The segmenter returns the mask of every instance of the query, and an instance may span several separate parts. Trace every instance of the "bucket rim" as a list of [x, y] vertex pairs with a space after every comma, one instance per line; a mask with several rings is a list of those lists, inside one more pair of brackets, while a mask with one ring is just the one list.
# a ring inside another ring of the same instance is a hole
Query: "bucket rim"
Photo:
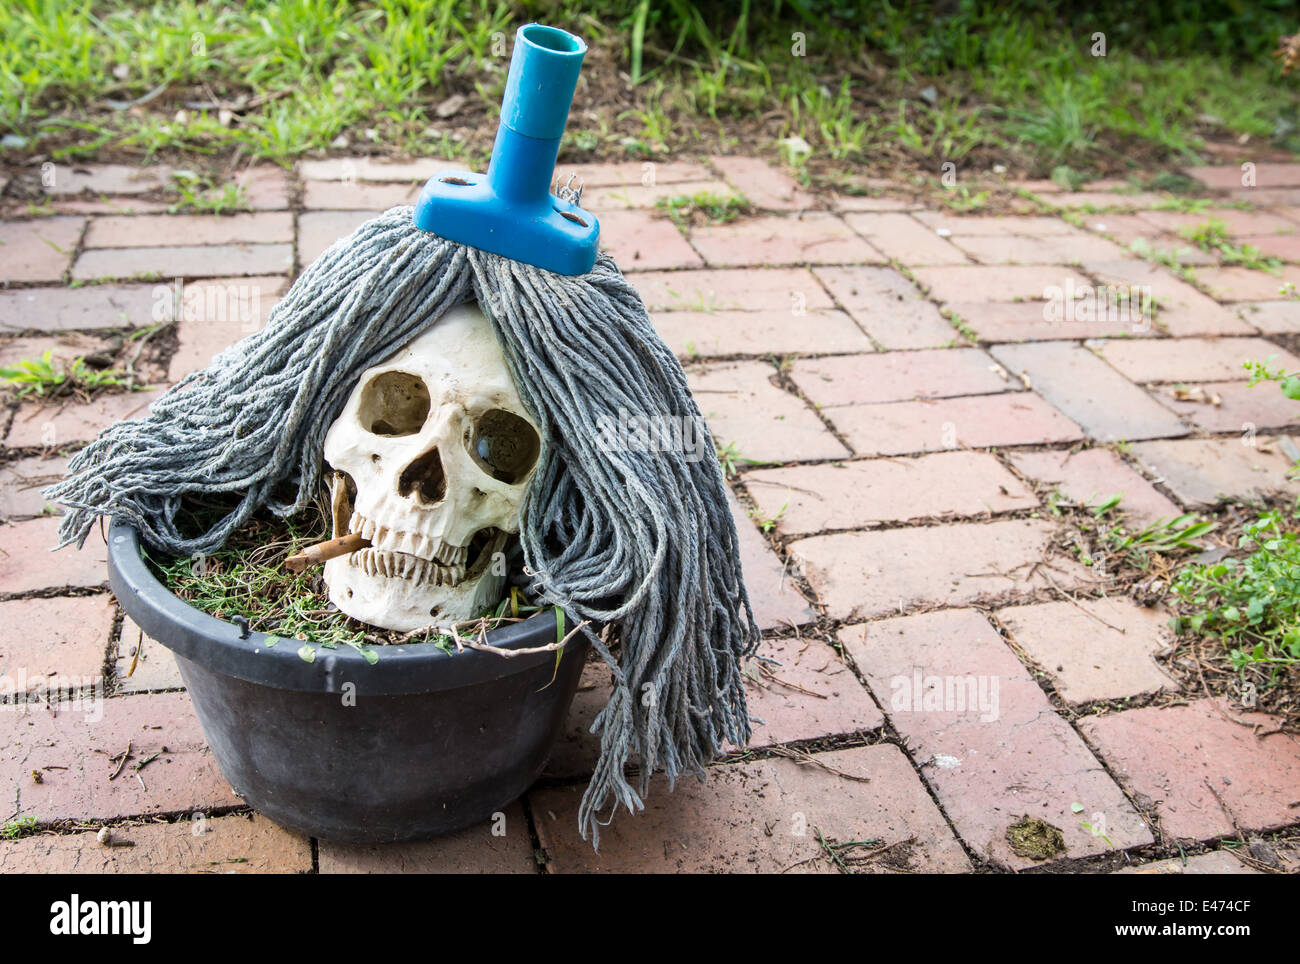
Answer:
[[[356, 648], [344, 645], [331, 649], [315, 644], [311, 662], [299, 654], [304, 642], [253, 631], [198, 610], [172, 593], [152, 573], [142, 557], [138, 530], [128, 523], [114, 522], [107, 535], [110, 585], [122, 609], [145, 634], [177, 654], [212, 671], [269, 687], [304, 692], [345, 693], [348, 683], [365, 695], [404, 695], [433, 692], [484, 683], [556, 663], [554, 652], [543, 652], [510, 658], [474, 649], [452, 654], [432, 643], [409, 643], [366, 647], [378, 658], [372, 663]], [[557, 641], [557, 627], [554, 614], [548, 611], [489, 632], [486, 638], [492, 645], [508, 649], [534, 648]], [[564, 648], [564, 658], [581, 657], [586, 641], [580, 635]]]

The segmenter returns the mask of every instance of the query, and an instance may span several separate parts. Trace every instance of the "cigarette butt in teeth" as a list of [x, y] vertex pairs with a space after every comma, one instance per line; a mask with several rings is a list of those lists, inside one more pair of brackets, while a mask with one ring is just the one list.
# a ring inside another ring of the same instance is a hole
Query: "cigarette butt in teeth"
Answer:
[[330, 559], [348, 554], [371, 545], [371, 541], [355, 533], [310, 546], [298, 554], [288, 557], [285, 561], [286, 568], [295, 573], [302, 573], [308, 566], [321, 564]]

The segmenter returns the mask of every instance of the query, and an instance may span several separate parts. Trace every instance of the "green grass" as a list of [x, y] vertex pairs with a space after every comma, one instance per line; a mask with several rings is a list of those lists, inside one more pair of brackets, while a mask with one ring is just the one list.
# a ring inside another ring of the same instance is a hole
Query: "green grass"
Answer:
[[37, 827], [36, 817], [24, 817], [8, 821], [0, 826], [0, 839], [13, 840], [35, 833]]
[[693, 195], [679, 195], [661, 198], [656, 203], [656, 208], [664, 212], [681, 228], [691, 224], [716, 224], [725, 223], [752, 212], [752, 208], [747, 199], [738, 195], [720, 195], [708, 192], [699, 192]]
[[[570, 28], [607, 56], [605, 69], [593, 51], [587, 68], [613, 96], [588, 95], [565, 144], [571, 155], [650, 157], [685, 149], [713, 150], [748, 136], [776, 155], [779, 143], [805, 145], [787, 158], [806, 174], [818, 165], [921, 163], [930, 171], [944, 161], [974, 165], [995, 157], [1044, 173], [1063, 167], [1080, 173], [1126, 165], [1132, 156], [1177, 160], [1195, 157], [1203, 135], [1271, 140], [1300, 147], [1296, 76], [1284, 76], [1270, 54], [1282, 32], [1297, 29], [1295, 10], [1274, 0], [1253, 4], [1172, 0], [1155, 5], [1119, 0], [1092, 16], [1085, 31], [1061, 4], [972, 2], [891, 4], [849, 0], [745, 0], [726, 6], [679, 0], [519, 2], [496, 0], [260, 0], [228, 5], [185, 0], [136, 4], [120, 0], [12, 0], [0, 6], [0, 132], [26, 140], [16, 152], [82, 159], [106, 150], [148, 157], [175, 151], [218, 157], [232, 153], [287, 162], [306, 152], [343, 148], [481, 159], [489, 148], [513, 29], [533, 18]], [[457, 138], [434, 109], [453, 91], [469, 95]], [[1095, 29], [1107, 33], [1106, 57], [1092, 56], [1089, 34]]]
[[48, 350], [38, 359], [22, 359], [13, 365], [0, 367], [0, 382], [12, 389], [20, 396], [34, 395], [38, 397], [67, 395], [79, 390], [89, 391], [101, 388], [128, 387], [130, 380], [125, 372], [89, 367], [84, 357], [76, 357], [66, 368], [55, 364], [52, 358], [52, 351]]
[[258, 519], [236, 532], [222, 549], [208, 556], [154, 560], [146, 554], [171, 592], [202, 611], [227, 621], [238, 615], [248, 621], [250, 629], [289, 640], [309, 640], [328, 649], [347, 644], [364, 651], [365, 630], [351, 624], [336, 610], [331, 610], [326, 594], [319, 591], [318, 568], [295, 574], [284, 568], [283, 559], [326, 537], [324, 521], [320, 514], [309, 511], [284, 522]]
[[1212, 217], [1201, 224], [1187, 227], [1180, 230], [1180, 235], [1204, 251], [1217, 254], [1225, 264], [1275, 272], [1282, 265], [1279, 259], [1263, 256], [1257, 247], [1250, 245], [1240, 245], [1232, 241], [1225, 224], [1220, 220]]
[[[1195, 514], [1185, 514], [1169, 519], [1160, 519], [1140, 529], [1130, 530], [1118, 514], [1123, 495], [1113, 494], [1090, 508], [1100, 540], [1099, 550], [1107, 557], [1117, 557], [1132, 566], [1144, 571], [1150, 569], [1154, 556], [1178, 557], [1203, 548], [1200, 540], [1218, 527], [1218, 523], [1211, 520], [1202, 520]], [[1054, 514], [1061, 514], [1058, 505], [1071, 502], [1055, 492], [1052, 501]], [[1091, 565], [1095, 560], [1084, 558], [1085, 564]]]
[[223, 214], [250, 210], [251, 206], [242, 186], [232, 182], [217, 185], [210, 175], [189, 171], [175, 171], [172, 176], [180, 199], [169, 207], [170, 213], [192, 213]]
[[[0, 7], [0, 129], [29, 139], [34, 147], [47, 137], [56, 140], [55, 158], [86, 156], [103, 147], [130, 149], [148, 156], [166, 147], [204, 154], [238, 148], [255, 156], [284, 160], [308, 150], [327, 148], [342, 132], [373, 127], [386, 141], [415, 150], [430, 122], [429, 106], [449, 75], [478, 79], [491, 56], [492, 34], [509, 30], [508, 8], [495, 0], [383, 0], [361, 4], [330, 0], [255, 0], [245, 5], [206, 4], [188, 0], [140, 5], [113, 0], [11, 0]], [[208, 90], [227, 106], [191, 107], [183, 101], [206, 101]], [[134, 112], [126, 105], [160, 91]]]
[[1300, 538], [1297, 534], [1298, 512], [1285, 517], [1281, 512], [1266, 512], [1245, 526], [1237, 547], [1247, 551], [1243, 556], [1208, 564], [1194, 564], [1185, 568], [1171, 585], [1172, 592], [1183, 604], [1181, 614], [1174, 621], [1175, 630], [1202, 634], [1218, 639], [1227, 650], [1233, 667], [1239, 671], [1254, 664], [1285, 666], [1300, 663]]

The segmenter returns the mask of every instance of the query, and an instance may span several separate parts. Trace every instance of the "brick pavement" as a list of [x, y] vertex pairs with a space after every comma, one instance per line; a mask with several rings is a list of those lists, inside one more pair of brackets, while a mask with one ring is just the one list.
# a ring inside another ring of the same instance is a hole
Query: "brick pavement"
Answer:
[[[581, 166], [586, 201], [602, 218], [602, 240], [643, 295], [729, 458], [745, 572], [766, 642], [747, 672], [755, 729], [753, 749], [668, 792], [659, 779], [642, 815], [619, 814], [596, 855], [575, 835], [575, 807], [598, 748], [587, 729], [610, 684], [602, 666], [588, 666], [566, 730], [541, 782], [493, 823], [420, 845], [359, 848], [305, 840], [248, 813], [215, 769], [169, 652], [121, 617], [106, 590], [103, 547], [49, 555], [55, 526], [37, 489], [107, 423], [142, 412], [159, 391], [262, 324], [296, 272], [339, 236], [387, 206], [409, 202], [440, 161], [321, 160], [240, 173], [250, 211], [226, 217], [170, 213], [154, 194], [169, 172], [110, 165], [59, 168], [41, 216], [14, 202], [0, 209], [0, 359], [83, 356], [123, 331], [175, 318], [174, 337], [153, 390], [52, 406], [8, 400], [0, 418], [0, 606], [12, 631], [0, 645], [0, 678], [22, 680], [25, 705], [0, 714], [0, 818], [35, 818], [42, 832], [0, 843], [0, 870], [322, 872], [827, 871], [820, 841], [876, 841], [858, 851], [861, 870], [1022, 870], [1040, 863], [1010, 850], [1006, 827], [1028, 814], [1059, 827], [1075, 871], [1252, 872], [1229, 851], [1237, 834], [1296, 827], [1300, 748], [1293, 736], [1231, 722], [1239, 710], [1180, 692], [1157, 658], [1168, 643], [1165, 611], [1090, 593], [1094, 574], [1059, 546], [1051, 499], [1094, 504], [1116, 493], [1134, 525], [1271, 492], [1300, 493], [1285, 471], [1296, 456], [1294, 412], [1272, 388], [1246, 389], [1245, 360], [1299, 367], [1300, 179], [1296, 165], [1259, 165], [1256, 188], [1243, 188], [1234, 166], [1190, 170], [1224, 205], [1193, 213], [1171, 210], [1164, 195], [1030, 183], [1015, 215], [952, 214], [892, 188], [883, 196], [817, 195], [759, 158]], [[1210, 217], [1284, 264], [1273, 273], [1219, 264], [1178, 233]], [[747, 197], [752, 215], [724, 224], [678, 228], [654, 209], [660, 199], [703, 191]], [[111, 759], [127, 742], [160, 756], [135, 779], [112, 777]], [[1110, 295], [1119, 289], [1156, 306], [1144, 317]], [[134, 847], [102, 848], [90, 831], [102, 825]], [[1158, 252], [1180, 258], [1179, 275], [1152, 259]]]

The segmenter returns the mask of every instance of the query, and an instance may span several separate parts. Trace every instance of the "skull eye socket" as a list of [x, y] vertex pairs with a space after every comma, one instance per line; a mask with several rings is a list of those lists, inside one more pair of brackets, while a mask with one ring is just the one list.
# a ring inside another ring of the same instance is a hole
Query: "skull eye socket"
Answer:
[[473, 461], [486, 473], [499, 481], [511, 484], [521, 482], [535, 464], [540, 452], [540, 440], [537, 433], [527, 421], [505, 410], [495, 409], [484, 413], [466, 433], [465, 440], [467, 450]]
[[362, 427], [370, 433], [383, 436], [396, 437], [414, 434], [420, 430], [428, 416], [431, 405], [429, 390], [422, 379], [410, 373], [395, 371], [378, 374], [363, 390], [358, 411], [358, 417]]

